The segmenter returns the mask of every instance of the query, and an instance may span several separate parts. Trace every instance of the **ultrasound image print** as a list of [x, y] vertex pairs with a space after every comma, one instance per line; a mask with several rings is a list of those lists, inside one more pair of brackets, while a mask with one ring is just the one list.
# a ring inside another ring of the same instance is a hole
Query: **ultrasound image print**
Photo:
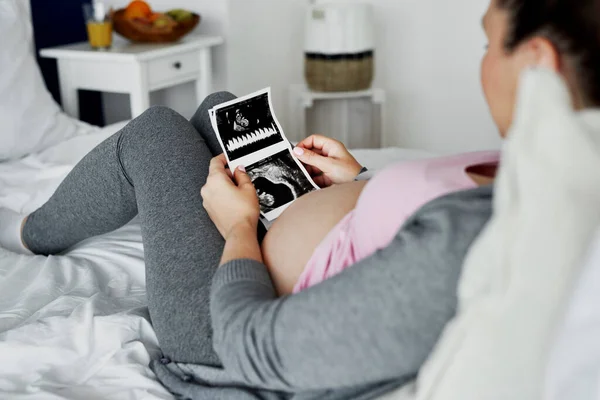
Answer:
[[297, 164], [288, 150], [283, 151], [254, 164], [246, 167], [246, 169], [256, 189], [260, 204], [261, 210], [265, 214], [277, 209], [316, 189], [311, 183]]
[[269, 100], [269, 93], [265, 92], [246, 100], [216, 110], [216, 118], [218, 131], [230, 161], [243, 157], [257, 151], [278, 143], [284, 140], [271, 112]]

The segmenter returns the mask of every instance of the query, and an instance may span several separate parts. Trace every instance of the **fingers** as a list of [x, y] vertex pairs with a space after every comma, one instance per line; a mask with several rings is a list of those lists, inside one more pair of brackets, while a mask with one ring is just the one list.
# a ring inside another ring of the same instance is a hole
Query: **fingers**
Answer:
[[247, 174], [245, 169], [244, 166], [238, 166], [234, 172], [234, 180], [238, 187], [242, 188], [251, 187], [253, 191], [254, 190], [254, 186], [251, 180], [249, 175]]
[[324, 178], [324, 177], [322, 174], [321, 176], [317, 176], [313, 177], [312, 178], [315, 184], [320, 188], [324, 188], [323, 184]]
[[294, 153], [299, 160], [303, 163], [325, 172], [331, 169], [332, 160], [328, 158], [318, 154], [311, 150], [310, 150], [297, 147], [294, 149]]
[[321, 188], [325, 188], [331, 186], [332, 184], [331, 180], [329, 179], [324, 175], [317, 175], [319, 176], [312, 177], [312, 178], [316, 185], [320, 187]]
[[340, 144], [343, 148], [343, 146], [340, 142], [334, 139], [321, 135], [316, 134], [310, 136], [303, 140], [298, 144], [298, 148], [299, 147], [312, 150], [320, 154], [327, 155], [332, 149], [340, 147]]
[[250, 178], [246, 172], [244, 166], [240, 166], [232, 173], [227, 166], [227, 161], [225, 155], [221, 154], [213, 158], [210, 163], [209, 172], [209, 176], [217, 177], [218, 176], [223, 176], [225, 175], [234, 180], [238, 187], [242, 187], [249, 184], [253, 187], [253, 185]]
[[301, 147], [309, 149], [322, 149], [326, 142], [329, 138], [328, 138], [324, 136], [315, 134], [308, 137], [301, 141], [298, 145], [298, 147]]
[[212, 175], [221, 174], [225, 173], [230, 179], [233, 179], [233, 175], [227, 164], [226, 158], [224, 154], [220, 154], [212, 159], [211, 160], [209, 168], [209, 176]]
[[323, 174], [323, 171], [313, 166], [308, 165], [303, 163], [303, 165], [311, 177], [313, 177], [318, 176]]
[[215, 157], [211, 159], [210, 165], [209, 168], [209, 173], [218, 172], [224, 172], [227, 164], [227, 161], [224, 154]]
[[[324, 156], [327, 156], [327, 154], [324, 154], [324, 150], [319, 149], [315, 148], [307, 148], [305, 149], [310, 150], [317, 154]], [[300, 147], [299, 145], [298, 147]]]

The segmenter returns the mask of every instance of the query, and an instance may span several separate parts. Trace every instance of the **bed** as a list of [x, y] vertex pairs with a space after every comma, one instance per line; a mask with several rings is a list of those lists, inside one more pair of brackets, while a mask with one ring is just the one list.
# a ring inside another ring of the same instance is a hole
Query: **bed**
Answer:
[[[52, 257], [22, 256], [0, 249], [0, 400], [107, 399], [169, 399], [173, 398], [158, 382], [148, 366], [149, 361], [159, 355], [158, 342], [149, 320], [145, 297], [145, 280], [143, 250], [139, 223], [135, 220], [114, 232], [79, 243], [64, 255]], [[29, 16], [23, 0], [1, 0], [0, 5], [0, 72], [0, 161], [0, 172], [0, 206], [23, 212], [31, 212], [45, 202], [77, 162], [96, 145], [119, 129], [123, 124], [100, 129], [72, 120], [62, 112], [46, 90], [33, 56], [26, 45], [31, 43], [31, 25], [23, 22]], [[547, 386], [550, 399], [568, 398], [587, 399], [591, 397], [572, 396], [582, 387], [597, 388], [599, 348], [596, 344], [600, 325], [600, 313], [584, 306], [596, 303], [600, 274], [584, 276], [579, 307], [574, 304], [563, 330]], [[377, 170], [395, 161], [417, 159], [433, 156], [427, 152], [393, 149], [357, 150], [353, 154], [365, 165]], [[414, 400], [414, 385], [407, 385], [398, 392], [387, 395], [382, 400]], [[480, 387], [478, 374], [467, 374], [463, 381], [467, 387]], [[480, 351], [482, 360], [473, 361], [473, 369], [486, 364], [488, 352]], [[593, 273], [600, 265], [598, 255], [589, 266]], [[433, 354], [431, 361], [445, 360]], [[533, 321], [520, 321], [521, 325], [530, 325]], [[440, 393], [448, 398], [454, 391]], [[573, 351], [574, 342], [579, 344], [578, 351]], [[423, 394], [419, 399], [433, 397]]]
[[[171, 395], [160, 385], [148, 366], [150, 360], [159, 354], [158, 342], [149, 320], [145, 297], [144, 257], [139, 223], [134, 219], [131, 223], [114, 232], [79, 243], [65, 255], [49, 257], [16, 255], [0, 247], [0, 399], [172, 399]], [[33, 54], [32, 29], [29, 19], [28, 3], [21, 0], [2, 0], [0, 4], [0, 36], [3, 40], [0, 52], [0, 122], [0, 206], [24, 213], [32, 212], [46, 201], [77, 162], [95, 146], [122, 127], [124, 123], [100, 129], [77, 121], [64, 114], [46, 89]], [[356, 151], [356, 155], [364, 164], [378, 169], [394, 160], [427, 157], [428, 153], [396, 149]]]
[[[63, 256], [45, 257], [20, 256], [0, 248], [0, 387], [0, 398], [21, 399], [172, 399], [171, 395], [159, 384], [148, 367], [149, 360], [159, 353], [157, 340], [148, 318], [145, 295], [143, 250], [139, 223], [135, 220], [115, 232], [83, 241]], [[19, 160], [0, 163], [0, 206], [23, 212], [31, 212], [45, 202], [79, 159], [101, 141], [119, 128], [121, 124], [77, 136], [45, 150]], [[398, 149], [358, 150], [354, 153], [364, 165], [379, 168], [396, 160], [406, 160], [430, 156], [426, 152]]]

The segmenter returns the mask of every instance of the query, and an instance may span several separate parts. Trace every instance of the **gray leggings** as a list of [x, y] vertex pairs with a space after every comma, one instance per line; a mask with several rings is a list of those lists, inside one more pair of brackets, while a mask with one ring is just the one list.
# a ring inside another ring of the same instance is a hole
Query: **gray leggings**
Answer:
[[34, 253], [47, 255], [60, 253], [84, 239], [112, 231], [126, 224], [136, 216], [140, 217], [145, 256], [148, 305], [152, 322], [164, 355], [173, 361], [216, 366], [221, 364], [212, 347], [212, 332], [209, 313], [209, 298], [211, 282], [221, 257], [224, 241], [203, 207], [200, 191], [206, 180], [211, 158], [222, 152], [208, 117], [208, 110], [218, 104], [236, 98], [231, 93], [212, 94], [202, 103], [190, 122], [169, 108], [161, 107], [151, 108], [98, 146], [82, 159], [62, 183], [47, 203], [29, 216], [23, 230], [23, 240]]

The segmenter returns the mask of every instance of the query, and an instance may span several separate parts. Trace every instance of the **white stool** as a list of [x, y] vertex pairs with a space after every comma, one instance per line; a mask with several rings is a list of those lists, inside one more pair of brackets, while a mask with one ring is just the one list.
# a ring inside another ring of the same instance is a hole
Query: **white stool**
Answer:
[[340, 140], [349, 148], [379, 148], [385, 146], [385, 103], [386, 95], [383, 89], [374, 88], [365, 91], [349, 92], [313, 92], [303, 84], [290, 85], [289, 94], [289, 128], [286, 133], [290, 141], [300, 141], [311, 134], [318, 133]]

